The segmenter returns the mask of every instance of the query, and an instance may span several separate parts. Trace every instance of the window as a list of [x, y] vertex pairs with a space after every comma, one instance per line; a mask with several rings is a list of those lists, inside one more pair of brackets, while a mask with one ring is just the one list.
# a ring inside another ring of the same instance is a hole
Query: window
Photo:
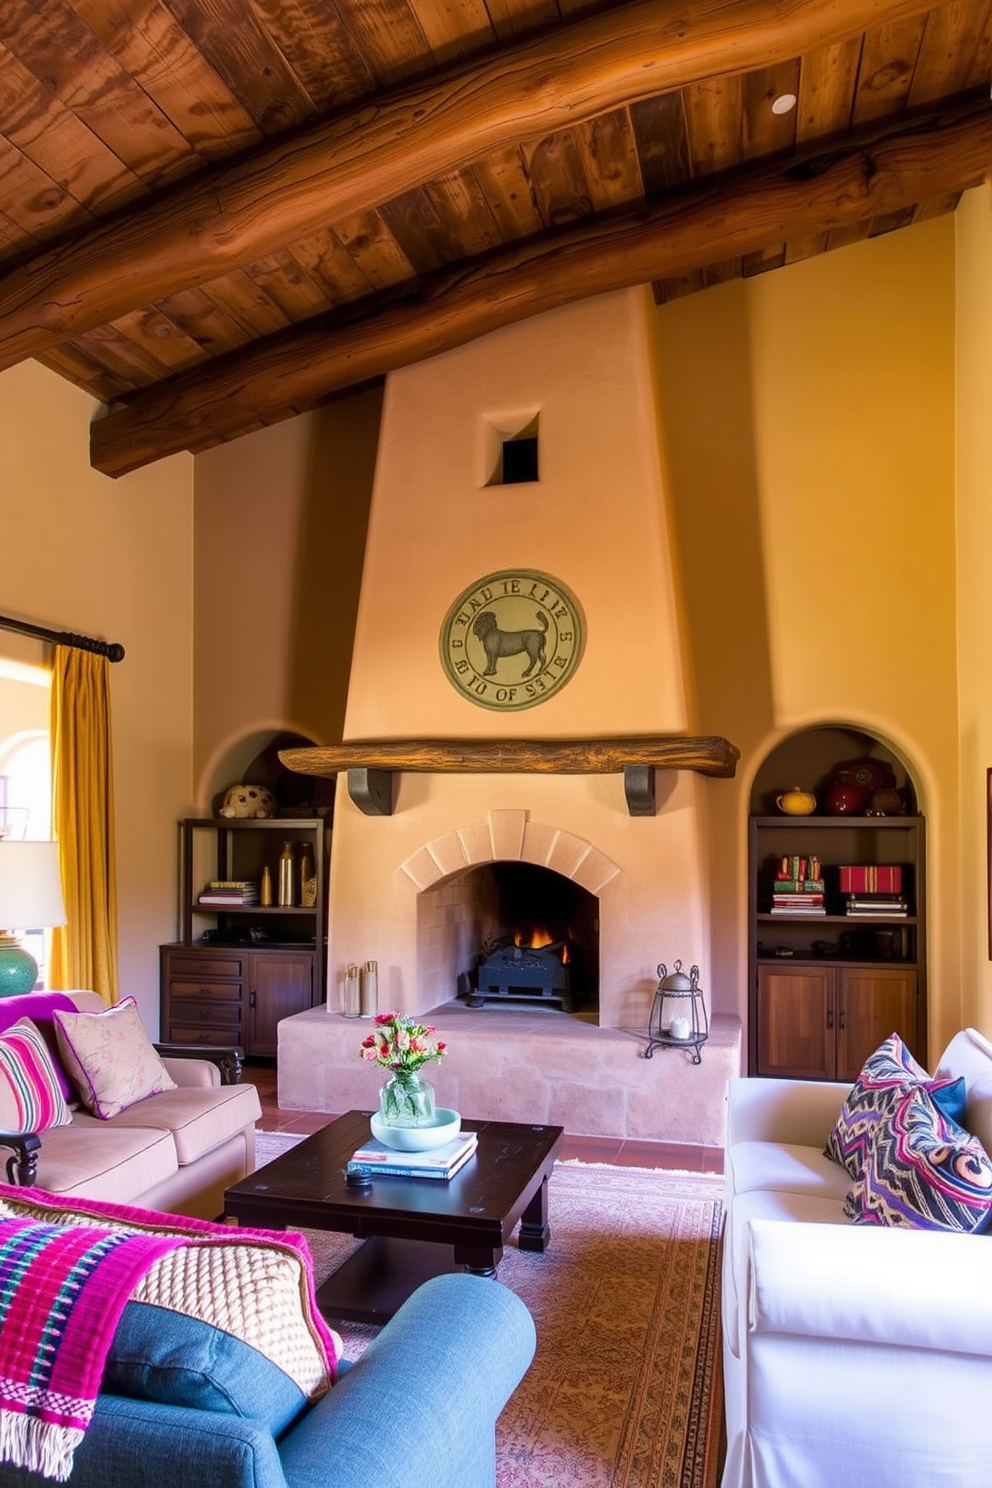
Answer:
[[[48, 724], [51, 674], [46, 668], [13, 664], [0, 660], [0, 837], [36, 841], [52, 839], [52, 810], [50, 742]], [[20, 926], [2, 926], [16, 933], [22, 945], [39, 962], [39, 987], [46, 987], [50, 931]]]

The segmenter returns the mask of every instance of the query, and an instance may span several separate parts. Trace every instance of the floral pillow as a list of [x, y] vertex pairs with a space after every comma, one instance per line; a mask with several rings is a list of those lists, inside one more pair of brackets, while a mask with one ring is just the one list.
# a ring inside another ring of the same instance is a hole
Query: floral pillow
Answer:
[[893, 1033], [866, 1061], [859, 1076], [845, 1100], [837, 1121], [828, 1138], [824, 1151], [826, 1156], [841, 1164], [855, 1180], [860, 1178], [866, 1158], [880, 1124], [888, 1118], [905, 1095], [916, 1087], [925, 1088], [946, 1116], [957, 1123], [963, 1119], [966, 1095], [964, 1079], [932, 1080], [929, 1074], [915, 1059], [898, 1034]]
[[144, 1029], [135, 998], [127, 997], [115, 1006], [99, 1013], [56, 1011], [53, 1016], [59, 1050], [65, 1069], [78, 1088], [82, 1102], [92, 1113], [103, 1119], [109, 1119], [142, 1099], [176, 1087]]
[[30, 1019], [22, 1018], [0, 1034], [0, 1131], [18, 1135], [43, 1132], [53, 1127], [71, 1124], [72, 1116], [63, 1096], [58, 1077], [43, 1035]]
[[890, 1114], [877, 1127], [860, 1176], [845, 1203], [845, 1213], [856, 1223], [974, 1233], [986, 1229], [992, 1219], [992, 1162], [979, 1141], [942, 1113], [922, 1084], [903, 1094]]

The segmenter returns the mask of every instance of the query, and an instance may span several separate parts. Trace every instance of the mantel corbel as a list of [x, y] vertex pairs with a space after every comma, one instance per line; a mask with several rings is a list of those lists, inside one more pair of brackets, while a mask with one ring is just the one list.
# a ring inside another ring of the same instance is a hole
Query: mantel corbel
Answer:
[[714, 778], [732, 778], [740, 750], [721, 736], [657, 735], [599, 739], [543, 740], [381, 740], [351, 741], [336, 745], [280, 750], [278, 759], [293, 772], [322, 777], [335, 777], [344, 771], [348, 776], [349, 795], [366, 815], [390, 815], [392, 811], [392, 775], [397, 772], [454, 773], [623, 774], [628, 809], [631, 815], [655, 815], [654, 770], [659, 769], [691, 770]]

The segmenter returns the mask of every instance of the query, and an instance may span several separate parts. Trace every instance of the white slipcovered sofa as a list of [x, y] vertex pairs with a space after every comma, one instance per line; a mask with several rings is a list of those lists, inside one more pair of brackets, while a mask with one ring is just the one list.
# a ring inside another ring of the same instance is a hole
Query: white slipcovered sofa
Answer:
[[[822, 1152], [850, 1085], [742, 1077], [729, 1082], [722, 1307], [728, 1450], [722, 1488], [987, 1488], [992, 1482], [992, 1236], [854, 1225], [845, 1217], [844, 1202], [853, 1179]], [[992, 1044], [971, 1028], [953, 1038], [933, 1075], [966, 1080], [965, 1125], [992, 1156]]]

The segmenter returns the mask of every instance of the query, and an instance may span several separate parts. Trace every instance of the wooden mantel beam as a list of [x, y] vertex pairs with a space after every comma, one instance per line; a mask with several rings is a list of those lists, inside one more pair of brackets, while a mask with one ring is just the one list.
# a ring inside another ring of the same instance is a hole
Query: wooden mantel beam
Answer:
[[732, 778], [740, 751], [721, 736], [660, 735], [586, 740], [467, 740], [446, 739], [403, 741], [389, 740], [348, 742], [338, 745], [279, 750], [279, 761], [294, 772], [330, 778], [350, 769], [367, 769], [429, 773], [506, 773], [583, 774], [616, 773], [631, 765], [692, 770], [711, 777]]
[[466, 167], [497, 147], [536, 140], [623, 105], [703, 79], [770, 65], [932, 8], [929, 0], [697, 0], [634, 0], [631, 4], [598, 14], [374, 101], [360, 104], [329, 121], [210, 172], [148, 204], [43, 252], [0, 278], [0, 370], [172, 293], [222, 276], [352, 213], [367, 210], [436, 176]]
[[178, 450], [202, 450], [258, 426], [310, 408], [332, 394], [462, 344], [495, 329], [588, 296], [689, 273], [712, 262], [870, 219], [979, 183], [992, 163], [992, 109], [983, 101], [966, 110], [903, 122], [882, 134], [877, 128], [813, 158], [754, 169], [687, 187], [637, 214], [596, 221], [545, 241], [517, 247], [422, 282], [403, 299], [348, 322], [314, 321], [151, 389], [91, 426], [91, 462], [101, 472], [115, 477]]

